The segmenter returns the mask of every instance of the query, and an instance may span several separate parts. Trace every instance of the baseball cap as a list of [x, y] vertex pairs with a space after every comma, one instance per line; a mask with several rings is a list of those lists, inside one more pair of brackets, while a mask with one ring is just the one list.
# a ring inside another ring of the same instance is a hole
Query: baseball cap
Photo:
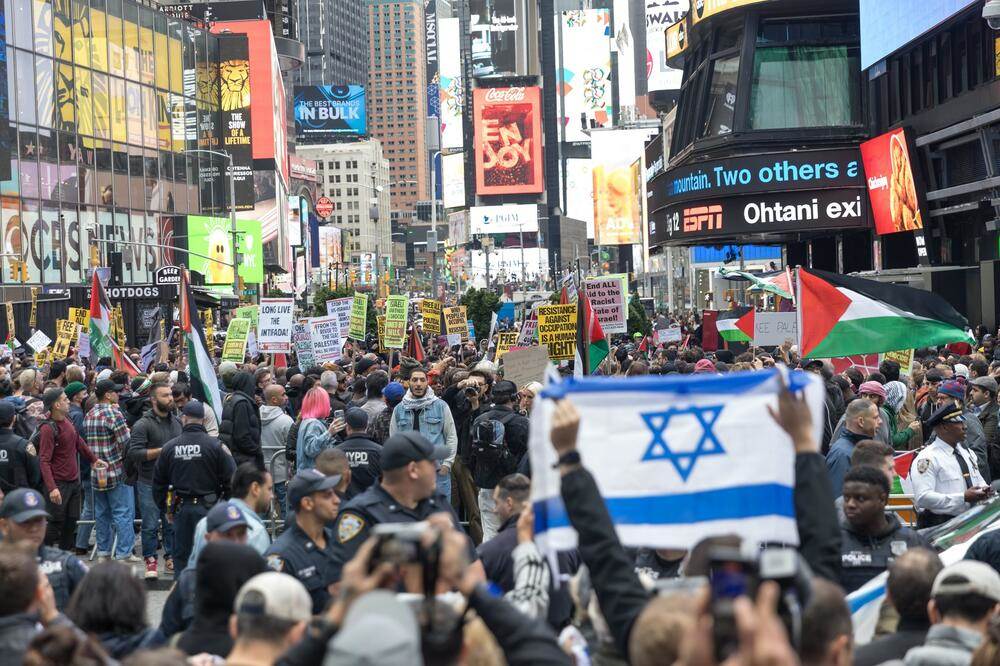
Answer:
[[498, 402], [502, 402], [514, 399], [517, 393], [517, 387], [515, 383], [509, 380], [502, 380], [495, 383], [492, 391], [494, 399]]
[[360, 666], [372, 664], [383, 666], [408, 666], [414, 662], [414, 655], [421, 654], [420, 632], [415, 613], [387, 590], [373, 590], [354, 601], [344, 619], [342, 627], [328, 643], [324, 666]]
[[191, 418], [202, 419], [205, 417], [205, 413], [204, 404], [197, 400], [193, 399], [184, 405], [181, 411], [182, 414]]
[[823, 367], [824, 363], [821, 359], [811, 358], [813, 359], [807, 359], [803, 361], [802, 366], [803, 369], [807, 369], [813, 367]]
[[946, 595], [953, 595], [976, 594], [1000, 603], [1000, 575], [990, 565], [974, 560], [961, 560], [946, 567], [940, 571], [934, 581], [931, 592], [931, 598]]
[[391, 402], [397, 402], [401, 400], [406, 390], [404, 386], [399, 382], [390, 382], [387, 386], [383, 388], [382, 394], [386, 401]]
[[967, 379], [969, 377], [970, 373], [969, 367], [964, 364], [959, 363], [954, 366], [954, 372], [957, 377], [963, 377]]
[[45, 500], [38, 491], [28, 488], [17, 488], [6, 495], [3, 502], [0, 506], [0, 518], [8, 518], [17, 523], [22, 523], [37, 517], [49, 515], [45, 509]]
[[308, 592], [300, 581], [288, 574], [271, 571], [258, 574], [251, 578], [239, 589], [234, 604], [234, 610], [237, 615], [265, 617], [293, 622], [308, 622], [312, 615], [312, 602]]
[[434, 446], [428, 439], [418, 432], [414, 431], [403, 431], [391, 436], [384, 443], [380, 461], [383, 470], [389, 470], [401, 468], [411, 462], [417, 462], [425, 460], [443, 460], [451, 455], [450, 449], [444, 446]]
[[876, 381], [866, 381], [861, 384], [858, 389], [858, 395], [864, 394], [875, 395], [880, 397], [884, 400], [887, 396], [885, 388], [882, 384]]
[[367, 428], [368, 422], [368, 413], [357, 407], [346, 410], [345, 418], [347, 425], [354, 430], [358, 430]]
[[206, 519], [206, 531], [223, 533], [239, 526], [248, 526], [248, 522], [240, 509], [234, 504], [230, 502], [219, 502], [208, 513]]
[[962, 409], [954, 405], [945, 405], [933, 412], [926, 422], [927, 428], [932, 428], [942, 424], [955, 423], [964, 422], [964, 417]]
[[104, 379], [108, 379], [113, 374], [111, 369], [105, 368], [98, 373], [96, 379], [99, 381]]
[[[95, 393], [98, 398], [102, 397], [109, 392], [119, 392], [123, 390], [124, 386], [116, 383], [110, 379], [105, 379], [98, 382], [95, 387]], [[69, 393], [67, 388], [67, 395]]]
[[334, 475], [328, 476], [313, 468], [300, 471], [287, 483], [287, 494], [289, 505], [293, 510], [298, 508], [301, 499], [313, 493], [333, 488], [341, 481], [341, 475]]
[[994, 394], [998, 393], [998, 385], [996, 379], [991, 376], [982, 376], [971, 380], [970, 384], [986, 390]]
[[50, 388], [43, 393], [42, 399], [45, 410], [47, 411], [51, 410], [55, 402], [59, 400], [65, 393], [63, 389], [59, 388]]
[[66, 395], [71, 399], [78, 393], [86, 390], [86, 386], [81, 382], [75, 381], [70, 383], [66, 386], [65, 391]]

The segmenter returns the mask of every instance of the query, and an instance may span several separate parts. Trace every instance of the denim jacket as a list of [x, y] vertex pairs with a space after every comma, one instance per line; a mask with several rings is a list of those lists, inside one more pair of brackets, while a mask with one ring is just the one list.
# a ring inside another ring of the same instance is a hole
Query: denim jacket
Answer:
[[[452, 452], [451, 456], [443, 462], [450, 467], [453, 463], [457, 445], [457, 435], [453, 419], [447, 403], [440, 399], [435, 399], [421, 411], [419, 432], [427, 438], [432, 444], [447, 446]], [[414, 414], [401, 403], [394, 408], [390, 433], [402, 431], [413, 430]]]

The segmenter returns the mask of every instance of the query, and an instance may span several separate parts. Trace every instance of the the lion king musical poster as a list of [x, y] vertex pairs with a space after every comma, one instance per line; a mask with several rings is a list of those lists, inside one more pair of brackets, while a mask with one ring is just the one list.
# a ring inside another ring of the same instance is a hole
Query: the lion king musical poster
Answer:
[[[250, 81], [248, 44], [245, 35], [233, 36], [220, 36], [219, 59], [219, 72], [222, 150], [232, 154], [235, 195], [237, 210], [250, 210], [254, 208], [254, 182], [250, 116]], [[228, 181], [221, 184], [228, 189]], [[225, 207], [229, 205], [228, 192]]]

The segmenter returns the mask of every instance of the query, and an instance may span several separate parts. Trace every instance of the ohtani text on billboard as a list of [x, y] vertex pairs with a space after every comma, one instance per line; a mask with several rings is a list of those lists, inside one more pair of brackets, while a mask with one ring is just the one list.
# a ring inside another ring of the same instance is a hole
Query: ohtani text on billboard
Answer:
[[540, 89], [536, 87], [511, 87], [507, 88], [482, 88], [474, 90], [475, 160], [477, 194], [482, 195], [541, 193], [544, 188], [541, 139], [542, 131], [540, 112]]

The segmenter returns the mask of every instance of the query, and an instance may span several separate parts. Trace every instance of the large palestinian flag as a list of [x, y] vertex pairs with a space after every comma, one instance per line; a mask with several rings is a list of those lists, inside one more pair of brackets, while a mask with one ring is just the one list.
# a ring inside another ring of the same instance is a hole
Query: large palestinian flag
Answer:
[[973, 342], [967, 320], [942, 298], [928, 291], [855, 277], [840, 275], [812, 269], [799, 269], [798, 275], [801, 353], [802, 357], [825, 358], [927, 347], [961, 341]]
[[720, 311], [717, 320], [716, 324], [719, 335], [727, 342], [752, 342], [753, 338], [755, 310], [751, 307], [737, 307], [727, 311]]
[[92, 275], [89, 326], [89, 337], [91, 358], [95, 361], [112, 356], [112, 339], [110, 335], [110, 330], [112, 311], [111, 305], [97, 271], [93, 270]]
[[194, 397], [215, 411], [217, 418], [221, 423], [222, 404], [220, 391], [214, 368], [197, 308], [194, 301], [190, 283], [190, 275], [187, 269], [182, 269], [181, 274], [179, 318], [182, 337], [187, 350], [192, 393]]

